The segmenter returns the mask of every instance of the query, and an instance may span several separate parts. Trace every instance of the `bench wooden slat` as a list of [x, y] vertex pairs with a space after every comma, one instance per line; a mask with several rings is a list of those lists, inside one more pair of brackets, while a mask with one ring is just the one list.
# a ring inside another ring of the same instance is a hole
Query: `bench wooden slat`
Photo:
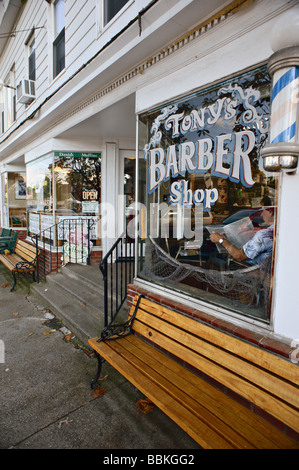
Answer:
[[185, 347], [170, 338], [166, 337], [159, 332], [150, 327], [147, 327], [136, 319], [134, 320], [134, 331], [148, 338], [156, 344], [165, 349], [175, 356], [182, 358], [188, 363], [229, 388], [263, 409], [274, 416], [281, 420], [283, 415], [284, 422], [299, 433], [299, 426], [298, 417], [290, 407], [285, 403], [270, 395], [266, 395], [263, 390], [260, 389], [236, 374], [232, 374], [229, 370], [219, 365], [211, 360], [199, 355], [192, 350], [187, 351]]
[[[4, 265], [11, 271], [17, 271], [17, 268], [15, 267], [18, 262], [23, 262], [24, 260], [20, 257], [14, 254], [5, 255], [1, 255], [0, 253], [0, 262], [1, 260]], [[30, 272], [34, 271], [34, 267], [31, 267], [27, 268], [22, 268], [22, 271]]]
[[[101, 343], [100, 353], [103, 357], [109, 359], [109, 363], [143, 393], [175, 422], [181, 426], [193, 439], [201, 445], [207, 448], [228, 449], [234, 447], [226, 440], [222, 438], [203, 422], [199, 420], [190, 412], [189, 412], [166, 392], [159, 387], [143, 374], [137, 371], [135, 367], [122, 357], [110, 347], [111, 343]], [[89, 340], [89, 344], [96, 350], [98, 344], [95, 337], [94, 339]]]
[[[283, 435], [277, 430], [260, 418], [254, 416], [251, 412], [228, 397], [166, 356], [134, 336], [113, 341], [97, 343], [96, 338], [88, 341], [90, 345], [142, 392], [148, 397], [201, 445], [209, 448], [212, 442], [212, 448], [265, 448], [269, 449], [282, 448], [298, 448], [295, 442]], [[213, 434], [202, 436], [203, 426], [212, 427]], [[189, 382], [188, 374], [193, 376], [193, 381]], [[229, 422], [234, 423], [234, 428], [230, 428]], [[173, 409], [169, 410], [169, 404], [173, 404]], [[188, 426], [192, 426], [192, 435]], [[167, 407], [164, 409], [166, 399]], [[206, 392], [201, 392], [203, 387]], [[199, 435], [193, 434], [199, 431]], [[180, 412], [176, 414], [179, 407]], [[192, 418], [190, 423], [190, 413]], [[195, 386], [191, 384], [195, 382]]]
[[[265, 351], [261, 351], [257, 348], [229, 335], [146, 299], [138, 298], [138, 309], [135, 313], [136, 299], [128, 317], [134, 313], [131, 334], [123, 337], [122, 327], [104, 329], [100, 342], [95, 337], [88, 342], [98, 354], [99, 366], [97, 375], [93, 382], [100, 376], [100, 356], [105, 359], [159, 407], [201, 445], [208, 448], [299, 448], [297, 443], [272, 425], [233, 399], [229, 394], [231, 390], [276, 418], [299, 433], [298, 386], [298, 367]], [[226, 394], [205, 381], [205, 375], [228, 389]], [[187, 368], [197, 369], [204, 377], [198, 377]]]
[[[185, 384], [185, 389], [181, 390], [175, 383], [175, 375], [169, 368], [170, 380], [169, 380], [155, 369], [152, 362], [153, 348], [149, 347], [147, 360], [143, 363], [141, 352], [133, 349], [131, 343], [123, 341], [115, 341], [108, 346], [123, 357], [138, 370], [138, 372], [146, 376], [163, 391], [168, 392], [169, 396], [173, 397], [183, 408], [186, 414], [191, 413], [196, 417], [212, 428], [218, 434], [225, 439], [235, 448], [254, 448], [254, 446], [247, 440], [218, 417], [211, 413], [203, 406], [188, 394], [188, 383]], [[184, 421], [187, 419], [183, 416]], [[183, 425], [180, 421], [180, 426]]]
[[15, 249], [15, 253], [24, 259], [28, 261], [34, 261], [36, 257], [36, 251], [35, 247], [32, 246], [21, 241], [19, 241], [16, 246]]
[[[142, 304], [148, 311], [161, 318], [180, 327], [193, 332], [197, 335], [202, 337], [213, 344], [215, 343], [224, 349], [229, 351], [234, 354], [242, 356], [245, 359], [299, 386], [299, 374], [298, 367], [288, 361], [273, 355], [269, 357], [269, 353], [226, 334], [183, 315], [179, 315], [170, 309], [154, 303], [146, 299], [142, 299]], [[130, 312], [131, 315], [134, 311], [137, 300], [136, 296]]]
[[[195, 338], [195, 328], [192, 329], [192, 333], [179, 329], [172, 324], [166, 323], [165, 321], [140, 309], [137, 322], [146, 323], [146, 327], [151, 327], [183, 345], [186, 349], [184, 356], [178, 355], [182, 359], [188, 361], [187, 356], [190, 350], [197, 352], [202, 356], [225, 367], [229, 366], [230, 371], [238, 375], [238, 371], [242, 370], [242, 378], [259, 385], [259, 387], [269, 390], [277, 396], [295, 406], [299, 407], [299, 394], [294, 394], [294, 387], [277, 377], [272, 375], [265, 370], [261, 370], [248, 362], [244, 361], [240, 356], [235, 356], [220, 348], [216, 349], [215, 345], [209, 343], [198, 337]], [[148, 335], [147, 338], [151, 340], [150, 335], [154, 333], [146, 329]], [[141, 325], [138, 332], [142, 334]]]
[[[208, 394], [201, 391], [203, 380], [197, 377], [196, 388], [189, 380], [189, 376], [190, 372], [185, 369], [171, 360], [165, 362], [165, 355], [149, 346], [142, 347], [142, 340], [133, 337], [124, 338], [117, 346], [115, 344], [111, 346], [121, 354], [121, 348], [124, 348], [126, 358], [128, 358], [128, 351], [133, 354], [132, 362], [134, 365], [138, 364], [138, 369], [145, 372], [153, 380], [157, 382], [160, 386], [173, 395], [175, 399], [201, 419], [202, 419], [218, 433], [237, 448], [257, 448], [258, 446], [264, 448], [279, 448], [278, 441], [270, 440], [265, 437], [262, 433], [257, 432], [255, 423], [254, 427], [248, 426], [247, 422], [236, 418], [239, 405], [230, 399], [226, 403], [230, 402], [230, 406], [232, 406], [234, 413], [230, 410], [228, 414], [225, 413], [226, 409], [222, 401], [216, 401], [214, 397], [216, 389], [210, 385]], [[234, 421], [234, 430], [227, 423]]]
[[[158, 350], [151, 348], [150, 352], [151, 356], [151, 362], [155, 362], [155, 368], [164, 376], [170, 380], [169, 370], [175, 373], [175, 383], [180, 386], [181, 390], [186, 390], [186, 383], [188, 383], [188, 394], [206, 407], [209, 411], [227, 422], [233, 422], [235, 429], [256, 447], [269, 448], [285, 448], [298, 447], [295, 443], [277, 429], [270, 425], [263, 419], [254, 414], [248, 409], [238, 403], [225, 394], [179, 364]], [[134, 335], [129, 335], [121, 341], [131, 342], [133, 348], [137, 348], [143, 351], [145, 363], [149, 353], [149, 345]]]
[[24, 240], [19, 239], [18, 242], [18, 244], [20, 248], [24, 248], [25, 250], [32, 251], [34, 254], [36, 251], [35, 245], [33, 245], [28, 242]]
[[0, 254], [0, 261], [10, 270], [14, 269], [15, 263], [11, 263], [13, 262], [9, 259], [7, 259], [6, 255], [4, 255]]

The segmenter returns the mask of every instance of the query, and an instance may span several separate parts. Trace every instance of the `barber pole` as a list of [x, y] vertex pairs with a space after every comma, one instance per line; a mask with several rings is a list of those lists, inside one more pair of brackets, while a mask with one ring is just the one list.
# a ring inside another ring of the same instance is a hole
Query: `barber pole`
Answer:
[[270, 141], [271, 143], [282, 142], [296, 142], [297, 115], [298, 103], [299, 77], [299, 67], [295, 66], [293, 67], [286, 67], [276, 71], [273, 76], [272, 106], [271, 117], [271, 126]]

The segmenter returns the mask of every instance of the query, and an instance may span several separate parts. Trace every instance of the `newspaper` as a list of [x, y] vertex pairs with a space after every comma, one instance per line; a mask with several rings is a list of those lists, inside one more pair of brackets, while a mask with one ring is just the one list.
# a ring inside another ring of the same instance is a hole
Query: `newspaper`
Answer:
[[[210, 234], [216, 232], [221, 234], [233, 245], [240, 249], [246, 243], [253, 237], [254, 233], [254, 227], [250, 218], [246, 217], [227, 225], [219, 226], [206, 226]], [[225, 248], [220, 244], [216, 243], [217, 248], [220, 253], [226, 252]]]

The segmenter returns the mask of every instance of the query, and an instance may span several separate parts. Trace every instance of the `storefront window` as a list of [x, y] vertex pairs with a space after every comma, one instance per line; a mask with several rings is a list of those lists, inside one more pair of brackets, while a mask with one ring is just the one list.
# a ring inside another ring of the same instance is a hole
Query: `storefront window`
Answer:
[[80, 214], [99, 214], [99, 209], [101, 182], [101, 160], [97, 155], [87, 154], [88, 156], [76, 155], [75, 153], [57, 152], [55, 155], [55, 168], [56, 200], [56, 211], [65, 215], [69, 213]]
[[4, 226], [8, 227], [17, 228], [26, 227], [26, 189], [25, 172], [7, 172], [2, 175], [2, 187], [4, 192], [3, 197], [3, 222]]
[[147, 180], [147, 190], [138, 197], [147, 210], [147, 232], [145, 240], [145, 258], [139, 266], [138, 278], [181, 292], [222, 309], [269, 322], [270, 314], [273, 258], [275, 239], [275, 224], [278, 184], [278, 176], [263, 171], [260, 151], [268, 139], [270, 104], [270, 78], [265, 68], [260, 68], [216, 85], [139, 116], [139, 144], [144, 150], [146, 165], [145, 174], [140, 174], [140, 179]]
[[53, 210], [52, 181], [52, 175], [53, 159], [51, 154], [28, 164], [27, 167], [27, 208], [29, 212], [33, 210], [43, 212], [50, 212]]
[[2, 222], [4, 227], [8, 227], [9, 225], [9, 219], [8, 200], [8, 190], [7, 173], [3, 173], [1, 176], [2, 196], [2, 203], [3, 201], [2, 210]]
[[[29, 224], [27, 229], [31, 235], [45, 231], [45, 237], [48, 233], [47, 228], [68, 219], [70, 224], [79, 218], [83, 223], [89, 219], [92, 227], [92, 237], [94, 245], [100, 243], [97, 227], [101, 189], [101, 158], [99, 153], [54, 152], [27, 165], [27, 204]], [[59, 229], [57, 235], [59, 240]]]

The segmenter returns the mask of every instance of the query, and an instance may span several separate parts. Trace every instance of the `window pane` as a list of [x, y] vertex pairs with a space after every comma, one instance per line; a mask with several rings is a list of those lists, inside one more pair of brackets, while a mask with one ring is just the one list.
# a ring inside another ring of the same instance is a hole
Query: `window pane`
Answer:
[[56, 77], [65, 67], [65, 38], [64, 29], [63, 29], [58, 37], [54, 42], [54, 65], [53, 63], [54, 71], [54, 77]]
[[[99, 158], [60, 156], [62, 157], [55, 157], [55, 172], [56, 194], [56, 212], [65, 215], [70, 213], [75, 214], [98, 214], [101, 191], [101, 159]], [[89, 201], [83, 198], [83, 191], [91, 191], [95, 191], [96, 197]]]
[[3, 226], [8, 228], [9, 224], [9, 219], [8, 200], [8, 173], [4, 173], [1, 175], [2, 191], [2, 198], [3, 204], [2, 208], [3, 212]]
[[123, 7], [128, 1], [129, 0], [105, 0], [104, 7], [104, 25], [106, 25]]
[[59, 36], [58, 35], [62, 30], [65, 26], [65, 17], [64, 4], [64, 0], [57, 0], [57, 2], [55, 4], [55, 37]]
[[52, 170], [53, 166], [52, 161], [53, 160], [52, 155], [48, 155], [33, 162], [28, 164], [26, 169], [27, 171], [27, 211], [47, 211], [51, 212], [53, 209], [52, 184]]
[[7, 180], [7, 193], [9, 217], [9, 225], [12, 227], [26, 227], [26, 182], [25, 173], [9, 172]]
[[34, 40], [30, 43], [29, 48], [28, 67], [29, 75], [29, 79], [31, 80], [35, 80], [36, 76], [35, 71], [35, 42]]
[[[139, 277], [246, 316], [255, 317], [267, 322], [269, 318], [271, 291], [272, 251], [275, 234], [275, 210], [278, 186], [278, 175], [264, 172], [260, 154], [268, 136], [270, 95], [270, 79], [266, 70], [262, 68], [227, 81], [140, 116], [140, 129], [147, 168], [140, 177], [147, 185], [146, 198], [140, 194], [140, 199], [147, 207], [147, 233], [144, 263], [139, 268]], [[212, 232], [216, 232], [244, 254], [238, 259], [227, 251], [223, 244], [210, 240]], [[258, 253], [261, 246], [264, 253]]]

